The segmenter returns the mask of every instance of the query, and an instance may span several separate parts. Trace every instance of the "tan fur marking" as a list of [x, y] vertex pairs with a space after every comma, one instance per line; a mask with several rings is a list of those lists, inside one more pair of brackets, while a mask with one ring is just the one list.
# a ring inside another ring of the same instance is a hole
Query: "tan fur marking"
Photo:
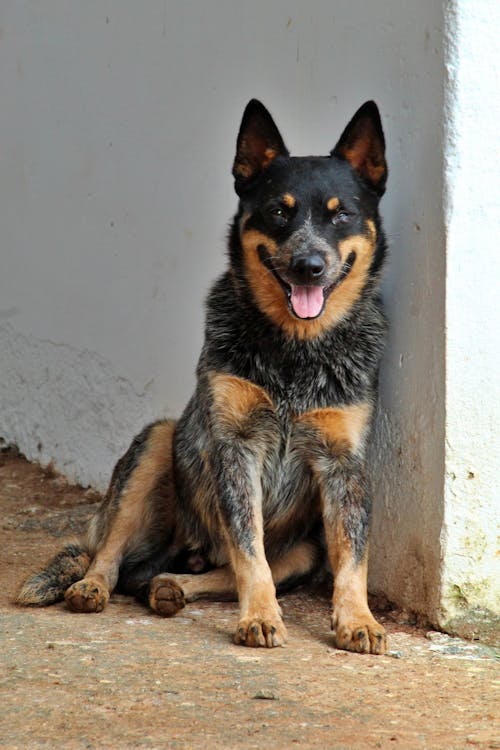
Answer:
[[334, 607], [338, 605], [348, 609], [352, 612], [359, 610], [364, 612], [367, 607], [367, 596], [366, 592], [367, 580], [367, 553], [358, 564], [354, 558], [351, 543], [346, 534], [342, 524], [340, 520], [333, 524], [324, 524], [330, 562], [335, 576], [333, 601]]
[[148, 495], [153, 491], [166, 467], [171, 462], [173, 430], [173, 424], [167, 422], [156, 425], [149, 436], [147, 448], [138, 465], [129, 479], [122, 496], [119, 508], [103, 547], [98, 552], [87, 574], [86, 578], [96, 578], [100, 576], [110, 589], [117, 585], [115, 580], [120, 562], [128, 541], [135, 533], [141, 529], [146, 508]]
[[165, 574], [166, 577], [174, 579], [182, 588], [186, 601], [190, 602], [200, 599], [212, 598], [217, 601], [224, 600], [237, 600], [237, 595], [236, 582], [234, 574], [230, 566], [226, 565], [198, 575], [186, 574], [175, 575]]
[[259, 245], [264, 245], [271, 256], [275, 256], [277, 252], [276, 245], [264, 234], [255, 230], [243, 231], [241, 240], [244, 254], [244, 260], [247, 278], [257, 305], [261, 311], [265, 314], [290, 337], [304, 340], [318, 337], [331, 328], [345, 316], [360, 295], [366, 282], [376, 243], [376, 232], [373, 222], [369, 221], [367, 225], [369, 236], [355, 235], [339, 243], [339, 252], [343, 263], [353, 250], [357, 255], [350, 273], [330, 295], [326, 302], [324, 311], [319, 318], [312, 320], [301, 320], [293, 316], [288, 307], [286, 296], [281, 286], [271, 271], [265, 268], [260, 260], [257, 249]]
[[305, 575], [312, 570], [317, 555], [317, 551], [314, 545], [308, 542], [301, 542], [280, 558], [270, 564], [273, 580], [277, 586], [281, 583], [294, 576]]
[[279, 646], [285, 644], [287, 637], [287, 632], [281, 617], [281, 610], [276, 599], [275, 587], [269, 565], [266, 560], [261, 535], [258, 543], [255, 544], [256, 552], [255, 556], [251, 557], [243, 551], [235, 548], [230, 549], [231, 562], [235, 575], [237, 586], [240, 611], [240, 617], [234, 639], [235, 643], [250, 646]]
[[237, 174], [244, 178], [249, 178], [252, 174], [254, 170], [252, 168], [249, 164], [244, 163], [240, 161], [235, 163], [235, 169], [234, 167], [235, 174]]
[[293, 195], [289, 193], [285, 193], [282, 198], [283, 203], [289, 208], [294, 208], [296, 204], [296, 200], [294, 196]]
[[214, 405], [217, 417], [229, 425], [238, 427], [242, 425], [250, 414], [258, 408], [268, 408], [273, 406], [272, 402], [265, 390], [247, 380], [233, 376], [214, 372], [210, 377]]
[[270, 569], [264, 555], [258, 554], [250, 560], [248, 555], [233, 547], [231, 551], [231, 559], [236, 578], [240, 601], [241, 617], [248, 616], [252, 613], [271, 610], [276, 611], [275, 589]]
[[[259, 245], [263, 245], [271, 256], [277, 255], [277, 247], [273, 240], [267, 235], [255, 229], [249, 229], [243, 231], [242, 241], [243, 247], [245, 251], [254, 251], [262, 273], [268, 273], [258, 257], [257, 250]], [[242, 226], [245, 223], [249, 216], [245, 214], [242, 218]]]
[[335, 211], [338, 207], [340, 204], [339, 198], [335, 197], [331, 197], [326, 204], [329, 211]]
[[[259, 257], [257, 247], [262, 244], [271, 256], [275, 256], [277, 251], [275, 243], [264, 234], [255, 230], [249, 230], [243, 232], [241, 237], [246, 275], [256, 303], [259, 309], [277, 325], [287, 331], [292, 337], [294, 334], [293, 319], [289, 311], [285, 294], [283, 289], [271, 270], [265, 267]], [[292, 326], [292, 330], [288, 331], [288, 326]]]
[[312, 426], [328, 444], [332, 444], [340, 446], [354, 452], [362, 445], [372, 413], [372, 405], [367, 402], [339, 408], [317, 409], [299, 416], [298, 421]]
[[369, 218], [366, 222], [367, 227], [370, 234], [370, 238], [373, 243], [375, 244], [377, 236], [375, 224], [373, 220]]
[[[383, 154], [372, 153], [372, 140], [369, 134], [364, 137], [359, 139], [354, 147], [344, 149], [344, 155], [346, 159], [356, 171], [361, 171], [365, 172], [369, 179], [376, 184], [384, 176], [386, 169], [383, 160]], [[377, 162], [382, 159], [382, 163]]]
[[331, 293], [326, 303], [324, 312], [318, 322], [324, 319], [329, 328], [345, 316], [359, 297], [366, 283], [375, 248], [375, 229], [372, 222], [368, 222], [370, 238], [363, 235], [356, 235], [339, 242], [339, 251], [342, 263], [346, 261], [352, 250], [357, 254], [354, 264], [346, 279]]
[[264, 158], [262, 162], [262, 167], [265, 168], [275, 159], [278, 154], [277, 150], [269, 147], [264, 150]]
[[268, 167], [271, 162], [278, 156], [279, 151], [275, 148], [269, 147], [265, 148], [265, 141], [254, 134], [248, 133], [241, 141], [235, 161], [233, 169], [234, 174], [246, 178], [250, 177], [256, 172]]

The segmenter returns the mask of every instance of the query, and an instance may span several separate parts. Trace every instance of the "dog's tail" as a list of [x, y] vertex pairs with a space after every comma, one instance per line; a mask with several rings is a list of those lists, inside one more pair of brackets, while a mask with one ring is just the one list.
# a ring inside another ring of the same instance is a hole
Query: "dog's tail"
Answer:
[[25, 580], [15, 598], [15, 603], [21, 606], [47, 606], [57, 602], [63, 600], [66, 589], [74, 583], [84, 578], [92, 560], [87, 545], [82, 541], [75, 541], [68, 544], [49, 561], [43, 570], [30, 576]]

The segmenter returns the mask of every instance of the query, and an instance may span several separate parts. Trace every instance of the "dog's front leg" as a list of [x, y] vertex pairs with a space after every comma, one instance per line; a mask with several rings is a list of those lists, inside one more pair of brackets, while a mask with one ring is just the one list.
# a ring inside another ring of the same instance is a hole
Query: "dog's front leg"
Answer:
[[363, 444], [369, 421], [371, 409], [368, 404], [358, 404], [342, 408], [317, 410], [304, 415], [300, 419], [307, 436], [308, 456], [319, 485], [324, 525], [329, 557], [334, 578], [332, 625], [336, 646], [343, 649], [366, 653], [383, 654], [386, 648], [385, 629], [375, 620], [370, 611], [367, 599], [367, 574], [368, 538], [371, 507], [364, 477]]
[[386, 638], [384, 629], [374, 618], [370, 611], [367, 600], [368, 527], [370, 518], [370, 506], [365, 488], [362, 467], [353, 457], [341, 456], [323, 477], [322, 497], [323, 517], [329, 556], [334, 578], [332, 621], [335, 643], [338, 648], [366, 653], [383, 654], [386, 648]]
[[280, 646], [286, 641], [286, 630], [276, 598], [275, 588], [264, 548], [262, 502], [262, 472], [265, 459], [273, 449], [279, 434], [272, 402], [264, 390], [246, 380], [223, 374], [216, 374], [211, 377], [211, 422], [213, 443], [210, 461], [217, 490], [219, 512], [223, 535], [226, 541], [230, 561], [235, 574], [240, 608], [240, 617], [235, 636], [235, 643], [250, 646]]

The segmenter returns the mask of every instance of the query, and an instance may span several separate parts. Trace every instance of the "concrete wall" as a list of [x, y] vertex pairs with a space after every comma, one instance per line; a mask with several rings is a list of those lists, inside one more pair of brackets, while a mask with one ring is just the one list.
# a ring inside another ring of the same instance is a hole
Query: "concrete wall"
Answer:
[[437, 616], [441, 605], [441, 537], [444, 522], [445, 350], [445, 227], [443, 209], [444, 22], [442, 4], [434, 0], [420, 2], [341, 0], [279, 0], [135, 3], [128, 0], [76, 3], [45, 0], [37, 4], [7, 0], [0, 9], [0, 91], [2, 95], [0, 197], [3, 213], [0, 286], [0, 436], [43, 464], [49, 461], [71, 478], [103, 488], [114, 462], [138, 427], [156, 416], [179, 413], [192, 390], [194, 368], [202, 337], [202, 300], [212, 280], [223, 267], [226, 224], [236, 205], [230, 173], [237, 127], [246, 101], [256, 95], [271, 109], [293, 154], [327, 153], [357, 106], [370, 97], [380, 105], [388, 143], [389, 189], [382, 205], [392, 252], [384, 289], [393, 329], [381, 377], [381, 404], [373, 461], [376, 507], [372, 548], [371, 586], [406, 607]]
[[500, 36], [500, 6], [495, 1], [484, 0], [476, 3], [454, 2], [449, 12], [446, 32], [447, 91], [444, 147], [446, 187], [445, 199], [447, 239], [446, 310], [446, 437], [445, 512], [442, 536], [443, 553], [441, 626], [473, 634], [492, 621], [492, 612], [500, 613], [500, 560], [498, 552], [500, 495], [497, 476], [500, 465], [499, 298], [500, 258], [496, 244], [500, 216], [499, 141], [500, 101], [498, 93], [500, 66], [498, 43]]

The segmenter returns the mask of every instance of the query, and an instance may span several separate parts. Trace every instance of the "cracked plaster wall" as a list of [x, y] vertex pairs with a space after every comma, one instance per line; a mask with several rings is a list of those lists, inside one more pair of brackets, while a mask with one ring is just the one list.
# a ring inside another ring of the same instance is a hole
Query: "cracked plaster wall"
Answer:
[[0, 381], [1, 424], [4, 440], [19, 446], [25, 454], [45, 465], [52, 461], [62, 473], [74, 480], [104, 489], [109, 478], [109, 456], [123, 452], [129, 441], [131, 424], [137, 429], [145, 422], [154, 417], [148, 385], [143, 392], [137, 392], [132, 384], [124, 378], [118, 376], [108, 361], [93, 352], [77, 349], [68, 344], [58, 344], [19, 333], [8, 323], [0, 326], [0, 350], [2, 354], [2, 377]]

